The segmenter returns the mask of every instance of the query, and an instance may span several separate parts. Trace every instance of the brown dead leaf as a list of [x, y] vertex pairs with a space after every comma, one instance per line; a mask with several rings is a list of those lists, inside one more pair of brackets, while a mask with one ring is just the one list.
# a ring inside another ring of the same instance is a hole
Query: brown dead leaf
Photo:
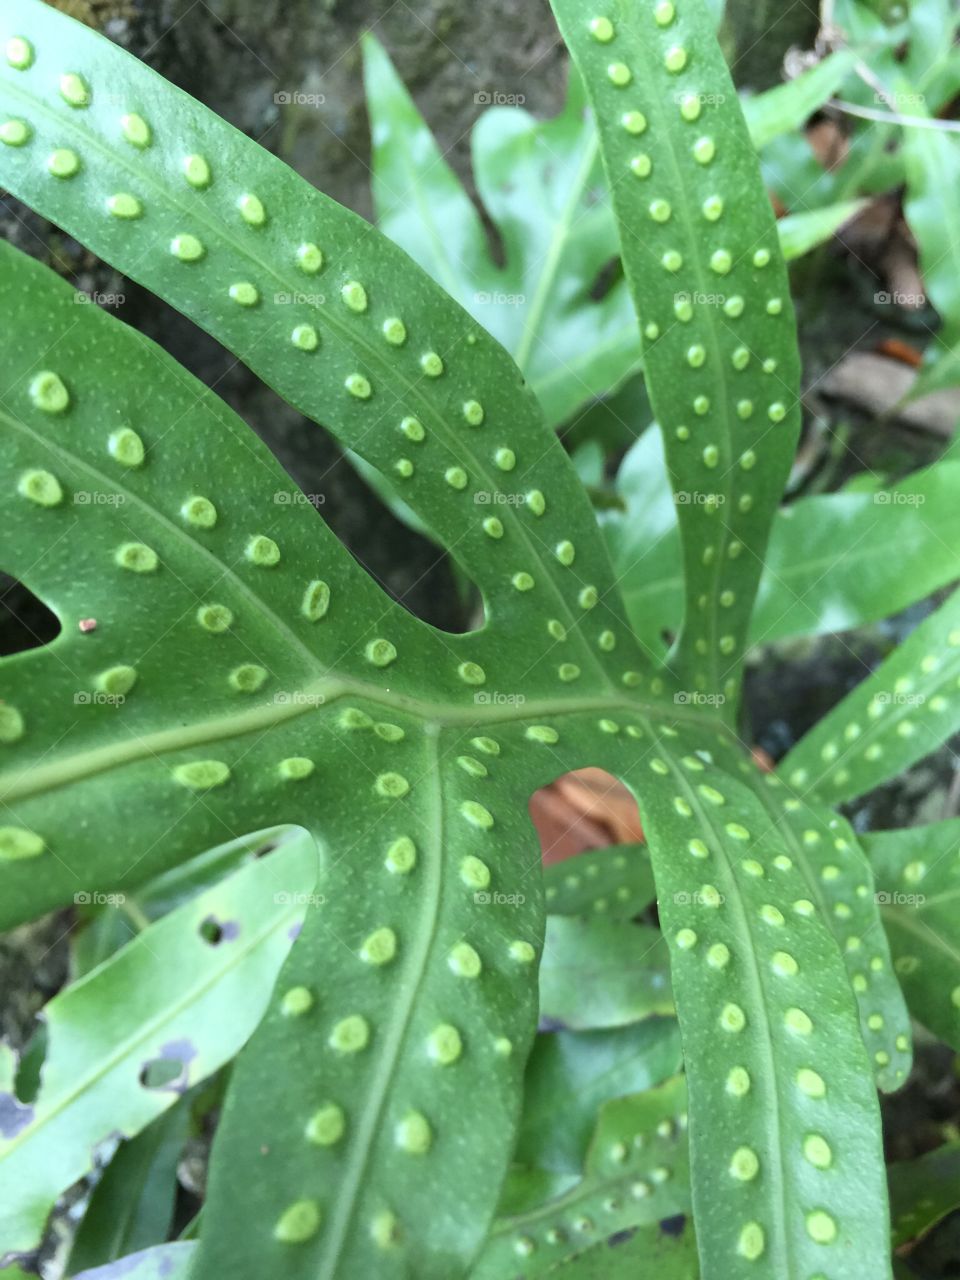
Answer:
[[877, 344], [876, 349], [879, 354], [897, 360], [914, 368], [920, 368], [923, 363], [923, 353], [916, 347], [902, 340], [894, 338], [886, 338]]
[[627, 788], [610, 774], [598, 768], [587, 768], [564, 775], [534, 794], [530, 803], [531, 816], [540, 838], [544, 861], [549, 864], [588, 850], [616, 844], [642, 841], [644, 837], [636, 802]]

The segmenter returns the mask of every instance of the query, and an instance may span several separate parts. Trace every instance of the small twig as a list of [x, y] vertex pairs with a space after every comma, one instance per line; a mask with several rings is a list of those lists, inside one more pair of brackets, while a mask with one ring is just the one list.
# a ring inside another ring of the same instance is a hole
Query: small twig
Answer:
[[848, 40], [846, 30], [835, 24], [835, 0], [822, 0], [820, 25], [815, 42], [815, 50], [822, 58], [839, 49], [848, 47]]
[[886, 110], [861, 106], [842, 99], [833, 98], [829, 100], [829, 105], [848, 114], [873, 121], [906, 127], [926, 128], [942, 132], [960, 132], [960, 122], [940, 120], [925, 116], [906, 115], [896, 110], [892, 96], [884, 84], [863, 61], [859, 60], [855, 63], [854, 69], [860, 78], [886, 106]]
[[833, 20], [834, 16], [835, 0], [823, 0], [821, 8], [821, 27], [828, 30], [832, 28], [834, 24]]
[[946, 121], [924, 117], [906, 116], [899, 113], [859, 106], [840, 99], [830, 98], [827, 105], [844, 113], [872, 121], [907, 127], [925, 128], [943, 132], [960, 133], [960, 121]]

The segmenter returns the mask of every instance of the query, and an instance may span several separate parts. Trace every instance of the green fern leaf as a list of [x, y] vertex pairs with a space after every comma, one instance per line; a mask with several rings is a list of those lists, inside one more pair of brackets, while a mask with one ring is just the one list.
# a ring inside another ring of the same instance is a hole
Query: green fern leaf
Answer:
[[[526, 1059], [533, 1040], [544, 920], [539, 857], [525, 801], [559, 774], [591, 763], [626, 780], [643, 808], [688, 1064], [694, 1192], [706, 1280], [769, 1273], [802, 1280], [826, 1264], [838, 1280], [889, 1271], [877, 1104], [847, 972], [826, 913], [835, 896], [806, 908], [816, 864], [766, 846], [771, 823], [732, 731], [700, 701], [733, 701], [761, 556], [796, 434], [796, 351], [783, 266], [744, 125], [700, 0], [637, 14], [621, 0], [612, 20], [562, 0], [561, 17], [595, 103], [633, 288], [646, 326], [648, 387], [666, 434], [674, 488], [717, 497], [681, 513], [688, 618], [677, 656], [684, 682], [656, 667], [633, 638], [585, 492], [507, 353], [392, 244], [128, 56], [35, 0], [20, 0], [0, 16], [0, 112], [7, 121], [0, 171], [6, 186], [205, 326], [283, 395], [374, 466], [480, 587], [487, 615], [481, 631], [452, 637], [422, 625], [376, 589], [233, 414], [148, 343], [90, 307], [79, 322], [69, 289], [7, 248], [0, 252], [0, 277], [14, 325], [2, 349], [3, 482], [13, 502], [8, 566], [57, 612], [64, 630], [54, 644], [3, 664], [0, 855], [6, 923], [68, 901], [77, 888], [138, 884], [214, 843], [285, 823], [299, 825], [321, 850], [314, 898], [264, 1019], [236, 1065], [218, 1132], [193, 1275], [449, 1279], [466, 1274], [492, 1221], [517, 1133]], [[676, 1051], [671, 1021], [651, 1018], [621, 1033], [660, 1066]], [[717, 277], [731, 290], [720, 308], [673, 298]], [[581, 1170], [580, 1130], [543, 1170]], [[556, 935], [591, 935], [574, 917], [555, 917]], [[730, 92], [705, 103], [698, 79]], [[656, 246], [651, 272], [637, 230]], [[743, 831], [763, 846], [745, 857]]]
[[690, 1209], [686, 1143], [685, 1086], [679, 1076], [652, 1091], [611, 1101], [602, 1107], [581, 1180], [558, 1199], [495, 1223], [487, 1243], [471, 1275], [471, 1280], [500, 1280], [520, 1274], [528, 1280], [550, 1273], [594, 1243], [595, 1239], [655, 1222]]
[[960, 592], [956, 592], [803, 738], [788, 754], [779, 767], [785, 779], [797, 790], [836, 804], [866, 793], [937, 749], [960, 725]]
[[865, 845], [874, 868], [884, 925], [888, 934], [896, 968], [913, 1017], [954, 1048], [960, 1048], [960, 940], [955, 905], [960, 875], [960, 820], [954, 819], [930, 825], [866, 836]]
[[581, 0], [555, 0], [554, 10], [593, 103], [620, 230], [624, 265], [644, 327], [644, 364], [651, 403], [663, 432], [667, 463], [677, 502], [685, 571], [685, 615], [676, 652], [697, 689], [733, 701], [766, 540], [793, 455], [799, 427], [798, 358], [789, 289], [774, 222], [732, 82], [700, 0], [647, 6], [619, 0], [601, 11]]

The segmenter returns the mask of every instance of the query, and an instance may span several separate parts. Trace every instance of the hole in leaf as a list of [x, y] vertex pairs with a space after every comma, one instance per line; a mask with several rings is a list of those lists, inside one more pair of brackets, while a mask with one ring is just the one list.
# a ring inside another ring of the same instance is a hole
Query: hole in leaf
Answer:
[[139, 1082], [144, 1088], [161, 1090], [178, 1093], [185, 1092], [189, 1084], [189, 1064], [197, 1055], [196, 1047], [190, 1039], [173, 1040], [162, 1046], [155, 1058], [149, 1059], [144, 1063], [139, 1074]]
[[644, 838], [639, 812], [635, 799], [625, 786], [610, 774], [600, 768], [586, 768], [562, 775], [549, 785], [535, 792], [529, 802], [530, 815], [539, 836], [545, 865], [561, 861], [585, 851], [619, 844], [641, 842]]
[[661, 1220], [659, 1225], [662, 1232], [667, 1235], [677, 1237], [681, 1236], [685, 1230], [686, 1222], [686, 1216], [683, 1214], [679, 1214]]
[[211, 945], [215, 946], [224, 941], [231, 941], [239, 935], [240, 928], [237, 922], [229, 920], [222, 922], [212, 915], [205, 918], [200, 925], [198, 931], [203, 939]]
[[187, 1087], [187, 1064], [171, 1057], [156, 1057], [158, 1058], [144, 1064], [140, 1074], [140, 1082], [145, 1089], [164, 1089], [169, 1092], [180, 1093]]
[[0, 572], [0, 658], [42, 647], [52, 642], [60, 634], [61, 628], [59, 620], [51, 610], [21, 582]]
[[34, 1109], [31, 1105], [25, 1104], [12, 1094], [0, 1093], [0, 1137], [8, 1140], [13, 1138], [31, 1123], [34, 1117]]
[[218, 945], [222, 940], [224, 936], [223, 926], [212, 916], [203, 920], [199, 927], [200, 936], [211, 945]]
[[611, 1247], [616, 1247], [630, 1241], [636, 1234], [638, 1228], [629, 1228], [613, 1233], [607, 1240], [607, 1245]]
[[164, 1089], [170, 1087], [184, 1075], [186, 1064], [176, 1059], [161, 1058], [152, 1060], [145, 1064], [140, 1073], [139, 1079], [142, 1086], [149, 1089]]

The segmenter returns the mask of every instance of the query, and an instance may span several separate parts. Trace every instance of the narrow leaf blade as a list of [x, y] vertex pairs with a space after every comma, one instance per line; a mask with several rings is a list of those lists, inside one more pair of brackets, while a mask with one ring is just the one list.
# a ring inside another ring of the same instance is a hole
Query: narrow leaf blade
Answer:
[[960, 932], [955, 905], [960, 884], [960, 820], [954, 819], [935, 824], [868, 835], [864, 840], [874, 868], [884, 921], [898, 974], [914, 1017], [952, 1047], [960, 1050]]
[[614, 846], [584, 853], [544, 868], [545, 898], [549, 914], [563, 916], [598, 916], [604, 919], [629, 920], [639, 915], [656, 897], [648, 850], [644, 844]]
[[555, 0], [554, 7], [562, 32], [583, 75], [598, 122], [602, 150], [620, 226], [624, 265], [643, 327], [645, 368], [650, 399], [664, 435], [667, 462], [678, 505], [685, 569], [685, 617], [677, 654], [695, 688], [733, 699], [764, 547], [791, 461], [799, 428], [798, 359], [789, 288], [772, 215], [739, 104], [702, 1], [655, 7], [616, 0], [602, 16], [584, 0]]
[[855, 65], [858, 55], [854, 49], [845, 48], [830, 54], [815, 66], [786, 83], [744, 100], [744, 113], [754, 145], [759, 150], [781, 134], [797, 130], [834, 95]]
[[[681, 738], [660, 737], [655, 754], [624, 778], [638, 797], [657, 876], [661, 922], [671, 947], [674, 989], [683, 1037], [690, 1099], [690, 1132], [694, 1204], [704, 1279], [738, 1280], [755, 1274], [758, 1260], [771, 1275], [800, 1280], [828, 1265], [837, 1278], [890, 1274], [877, 1102], [850, 987], [834, 938], [806, 895], [806, 876], [792, 859], [779, 857], [779, 841], [765, 837], [762, 856], [744, 857], [744, 834], [769, 832], [768, 814], [738, 781], [709, 763], [704, 743]], [[649, 787], [650, 773], [670, 780], [667, 786]]]
[[818, 795], [832, 803], [840, 803], [866, 793], [937, 749], [960, 725], [960, 592], [956, 592], [804, 737], [781, 762], [780, 773], [798, 792]]
[[684, 1079], [676, 1077], [656, 1090], [611, 1101], [601, 1109], [581, 1181], [560, 1198], [496, 1223], [471, 1275], [471, 1280], [501, 1280], [519, 1265], [528, 1280], [558, 1271], [598, 1237], [631, 1230], [689, 1210], [689, 1196]]

